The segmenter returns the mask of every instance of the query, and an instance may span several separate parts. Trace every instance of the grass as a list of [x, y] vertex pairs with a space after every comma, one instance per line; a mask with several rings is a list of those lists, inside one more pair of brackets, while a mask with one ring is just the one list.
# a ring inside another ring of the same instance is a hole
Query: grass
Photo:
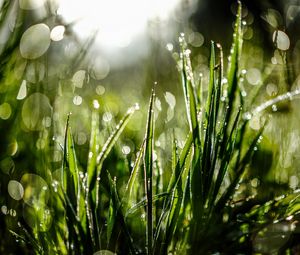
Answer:
[[[299, 207], [299, 193], [289, 194], [270, 201], [260, 200], [241, 191], [239, 187], [247, 184], [251, 160], [261, 141], [266, 122], [255, 132], [249, 129], [249, 121], [251, 116], [262, 112], [273, 104], [300, 94], [296, 91], [280, 96], [254, 108], [249, 102], [255, 102], [255, 92], [253, 98], [243, 96], [241, 84], [242, 32], [241, 4], [240, 2], [235, 23], [233, 40], [227, 68], [224, 68], [223, 51], [219, 44], [211, 42], [209, 66], [209, 84], [195, 81], [189, 50], [183, 34], [179, 37], [180, 53], [177, 63], [180, 76], [186, 116], [179, 119], [186, 124], [186, 138], [182, 145], [175, 131], [165, 153], [170, 156], [171, 162], [166, 163], [155, 142], [158, 136], [155, 124], [165, 121], [156, 116], [155, 104], [157, 84], [153, 86], [149, 102], [144, 137], [135, 140], [140, 141], [130, 159], [120, 156], [117, 149], [126, 133], [126, 128], [140, 107], [133, 105], [116, 125], [105, 126], [99, 121], [102, 113], [97, 100], [93, 101], [93, 108], [90, 120], [89, 148], [82, 154], [79, 147], [75, 145], [71, 122], [77, 117], [70, 114], [66, 116], [63, 142], [60, 146], [59, 172], [55, 174], [47, 169], [53, 168], [51, 148], [46, 145], [35, 160], [42, 162], [40, 171], [34, 177], [37, 184], [42, 177], [48, 185], [39, 190], [34, 184], [25, 187], [25, 195], [32, 199], [22, 204], [23, 210], [19, 208], [17, 224], [11, 224], [10, 233], [26, 247], [29, 255], [32, 248], [34, 254], [179, 254], [245, 254], [265, 251], [258, 238], [268, 231], [268, 226], [281, 223], [291, 228], [289, 238], [280, 248], [280, 252], [290, 252], [296, 240], [293, 236]], [[74, 65], [78, 65], [83, 57], [83, 52], [79, 52]], [[42, 195], [43, 188], [47, 188], [50, 196]]]

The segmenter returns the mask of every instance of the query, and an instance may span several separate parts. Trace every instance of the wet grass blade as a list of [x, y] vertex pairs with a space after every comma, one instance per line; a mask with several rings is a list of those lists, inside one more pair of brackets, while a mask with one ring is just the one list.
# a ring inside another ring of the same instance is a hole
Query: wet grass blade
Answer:
[[109, 232], [108, 233], [109, 236], [112, 232], [114, 227], [114, 223], [117, 222], [120, 226], [125, 237], [127, 243], [131, 252], [131, 254], [138, 254], [133, 243], [132, 236], [131, 238], [130, 232], [125, 221], [125, 219], [124, 215], [122, 211], [122, 205], [117, 192], [116, 182], [112, 179], [110, 174], [111, 173], [107, 172], [108, 180], [109, 185], [111, 194], [111, 202], [112, 202], [110, 210], [112, 210], [111, 215], [111, 217], [115, 217], [109, 220], [108, 225]]
[[147, 228], [146, 232], [147, 248], [147, 255], [153, 254], [153, 197], [153, 189], [152, 185], [153, 179], [153, 153], [154, 145], [153, 147], [154, 139], [154, 112], [153, 107], [155, 95], [154, 89], [153, 88], [150, 100], [148, 110], [148, 114], [146, 130], [145, 141], [144, 165], [145, 190], [146, 191], [147, 207], [146, 211], [147, 213]]
[[254, 148], [256, 147], [265, 126], [263, 126], [253, 140], [242, 159], [238, 162], [237, 162], [234, 170], [235, 176], [233, 180], [229, 186], [217, 202], [215, 207], [216, 211], [220, 211], [225, 205], [232, 196], [234, 193], [235, 188], [237, 184], [241, 181], [242, 176], [244, 173], [246, 169], [247, 163], [248, 165], [250, 161], [254, 152]]
[[104, 161], [107, 157], [113, 147], [118, 140], [119, 137], [136, 110], [140, 108], [136, 105], [135, 105], [128, 110], [126, 114], [118, 124], [113, 132], [109, 137], [103, 146], [102, 149], [97, 158], [97, 171], [92, 172], [90, 190], [93, 190], [94, 184], [95, 182], [96, 184], [96, 208], [98, 208], [99, 198], [98, 199], [99, 184], [102, 167]]
[[139, 151], [137, 155], [137, 157], [132, 170], [131, 173], [129, 180], [126, 187], [126, 194], [123, 200], [125, 203], [129, 203], [131, 199], [131, 195], [135, 182], [141, 162], [143, 157], [145, 146], [145, 140], [144, 140]]

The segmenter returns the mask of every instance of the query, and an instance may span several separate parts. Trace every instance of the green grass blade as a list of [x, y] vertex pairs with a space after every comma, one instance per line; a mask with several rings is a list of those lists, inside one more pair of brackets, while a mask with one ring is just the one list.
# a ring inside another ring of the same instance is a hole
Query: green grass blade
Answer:
[[153, 189], [152, 185], [153, 179], [153, 153], [154, 145], [153, 147], [154, 139], [154, 113], [153, 106], [155, 95], [154, 89], [153, 88], [149, 104], [148, 113], [146, 132], [145, 139], [144, 167], [145, 188], [147, 201], [147, 228], [146, 232], [147, 246], [147, 255], [153, 254], [153, 197]]
[[185, 40], [183, 36], [181, 38], [180, 36], [181, 55], [180, 53], [181, 59], [181, 79], [184, 95], [187, 115], [190, 131], [192, 131], [196, 130], [198, 126], [197, 115], [197, 104], [198, 104], [196, 95], [195, 94], [195, 88], [192, 67], [189, 54], [191, 52], [187, 49]]
[[250, 161], [254, 152], [254, 148], [256, 147], [265, 126], [263, 126], [260, 130], [256, 136], [252, 141], [247, 151], [243, 157], [240, 161], [236, 163], [235, 170], [235, 175], [234, 179], [226, 190], [217, 202], [215, 207], [216, 211], [220, 211], [222, 207], [223, 209], [225, 205], [230, 198], [234, 193], [234, 192], [236, 185], [240, 182], [241, 178], [245, 171], [247, 165]]
[[135, 111], [139, 109], [138, 105], [136, 105], [128, 109], [126, 114], [118, 124], [113, 132], [109, 137], [103, 146], [102, 149], [97, 158], [97, 171], [92, 173], [90, 190], [93, 190], [94, 184], [95, 182], [96, 184], [96, 207], [98, 207], [99, 200], [98, 196], [99, 186], [100, 176], [104, 160], [105, 160], [113, 147], [118, 140], [119, 137], [123, 131], [129, 121], [135, 112]]
[[131, 199], [131, 194], [133, 189], [140, 165], [141, 161], [143, 157], [145, 146], [145, 140], [144, 140], [141, 146], [137, 155], [137, 157], [132, 170], [131, 173], [129, 180], [126, 187], [126, 194], [124, 199], [123, 200], [127, 201], [128, 204]]
[[116, 182], [112, 179], [110, 174], [107, 170], [108, 181], [110, 189], [111, 195], [112, 206], [111, 210], [113, 210], [113, 212], [110, 216], [115, 218], [111, 219], [108, 224], [111, 224], [108, 227], [110, 234], [112, 233], [114, 227], [114, 223], [117, 222], [121, 228], [122, 231], [125, 236], [125, 239], [128, 245], [131, 252], [131, 254], [137, 254], [137, 252], [133, 243], [133, 241], [126, 223], [125, 218], [122, 211], [122, 205], [117, 192]]

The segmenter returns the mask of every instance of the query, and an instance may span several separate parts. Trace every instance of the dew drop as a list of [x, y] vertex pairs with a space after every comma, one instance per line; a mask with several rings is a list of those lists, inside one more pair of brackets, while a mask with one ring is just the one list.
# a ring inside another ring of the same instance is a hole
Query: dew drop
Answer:
[[27, 59], [34, 59], [38, 58], [44, 54], [48, 49], [50, 45], [50, 30], [48, 26], [45, 24], [41, 23], [32, 26], [25, 31], [21, 38], [20, 43], [20, 52], [23, 57]]
[[273, 112], [276, 112], [278, 110], [276, 105], [274, 104], [273, 103], [272, 107], [271, 107]]
[[85, 78], [86, 72], [85, 70], [80, 70], [78, 71], [74, 74], [72, 78], [72, 82], [74, 86], [74, 87], [81, 88], [83, 87], [83, 83]]
[[99, 84], [96, 88], [96, 93], [99, 95], [103, 95], [105, 92], [105, 87], [104, 87], [100, 85]]
[[8, 192], [11, 197], [15, 200], [17, 200], [17, 201], [22, 199], [24, 194], [24, 190], [22, 184], [19, 182], [14, 180], [10, 180], [8, 184]]
[[285, 51], [289, 49], [290, 45], [290, 40], [288, 36], [285, 32], [279, 30], [275, 30], [273, 34], [273, 41], [278, 49], [281, 50]]
[[5, 120], [9, 119], [12, 113], [12, 110], [10, 104], [5, 102], [6, 103], [1, 104], [0, 107], [0, 118], [4, 120]]
[[7, 215], [8, 211], [8, 209], [6, 205], [2, 205], [1, 208], [1, 212], [5, 215]]
[[172, 43], [168, 43], [166, 46], [166, 48], [168, 51], [172, 51], [174, 47]]
[[77, 95], [75, 96], [74, 96], [73, 100], [73, 104], [78, 106], [82, 104], [82, 100], [83, 101], [81, 96]]
[[93, 100], [93, 106], [95, 109], [99, 109], [100, 105], [98, 101], [99, 100]]
[[131, 150], [129, 146], [125, 145], [122, 147], [122, 152], [124, 155], [128, 155], [129, 154]]
[[17, 97], [17, 100], [21, 100], [25, 98], [27, 94], [27, 91], [26, 80], [23, 80], [20, 87]]
[[102, 118], [104, 122], [110, 122], [111, 121], [113, 116], [112, 115], [110, 112], [106, 112], [104, 113]]
[[63, 39], [65, 31], [65, 27], [61, 25], [57, 25], [59, 26], [56, 26], [51, 30], [50, 37], [52, 41], [59, 41]]

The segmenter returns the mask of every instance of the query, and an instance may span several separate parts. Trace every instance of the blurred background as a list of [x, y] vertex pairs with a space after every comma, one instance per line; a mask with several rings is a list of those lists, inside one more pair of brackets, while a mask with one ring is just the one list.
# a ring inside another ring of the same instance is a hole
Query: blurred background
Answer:
[[[181, 117], [184, 112], [180, 80], [176, 64], [179, 50], [178, 37], [183, 32], [190, 50], [194, 72], [197, 81], [202, 80], [205, 89], [208, 83], [210, 40], [222, 44], [225, 57], [229, 54], [237, 5], [237, 1], [181, 0], [126, 0], [95, 1], [65, 0], [1, 0], [0, 31], [0, 145], [1, 193], [0, 200], [1, 214], [0, 220], [1, 230], [16, 226], [15, 216], [21, 210], [28, 225], [30, 214], [20, 205], [16, 194], [7, 195], [11, 187], [16, 188], [27, 172], [33, 172], [44, 179], [35, 178], [36, 184], [47, 178], [47, 171], [57, 175], [62, 158], [61, 150], [67, 113], [72, 112], [71, 124], [78, 149], [78, 156], [84, 167], [90, 133], [89, 122], [92, 108], [100, 109], [103, 131], [106, 135], [115, 124], [115, 119], [119, 119], [130, 106], [139, 103], [141, 110], [130, 124], [119, 147], [119, 152], [125, 157], [136, 150], [135, 145], [141, 141], [144, 128], [147, 101], [153, 84], [157, 83], [157, 96], [155, 108], [161, 120], [158, 125], [156, 146], [165, 148], [174, 125], [177, 137], [184, 139], [184, 131], [187, 127]], [[300, 88], [300, 0], [243, 0], [243, 27], [244, 39], [241, 63], [242, 77], [240, 83], [245, 96], [258, 89], [258, 95], [254, 104], [249, 106], [249, 110], [281, 94]], [[253, 195], [259, 194], [264, 199], [271, 199], [285, 191], [299, 189], [300, 143], [299, 99], [274, 105], [265, 114], [269, 121], [264, 137], [254, 157], [249, 176], [249, 184], [244, 187]], [[22, 250], [21, 245], [15, 247], [15, 240], [6, 239], [7, 231], [0, 231], [1, 252], [10, 251], [12, 255]], [[253, 117], [250, 122], [251, 129], [258, 130], [261, 125], [261, 115]], [[45, 157], [45, 151], [51, 152], [51, 159]]]

